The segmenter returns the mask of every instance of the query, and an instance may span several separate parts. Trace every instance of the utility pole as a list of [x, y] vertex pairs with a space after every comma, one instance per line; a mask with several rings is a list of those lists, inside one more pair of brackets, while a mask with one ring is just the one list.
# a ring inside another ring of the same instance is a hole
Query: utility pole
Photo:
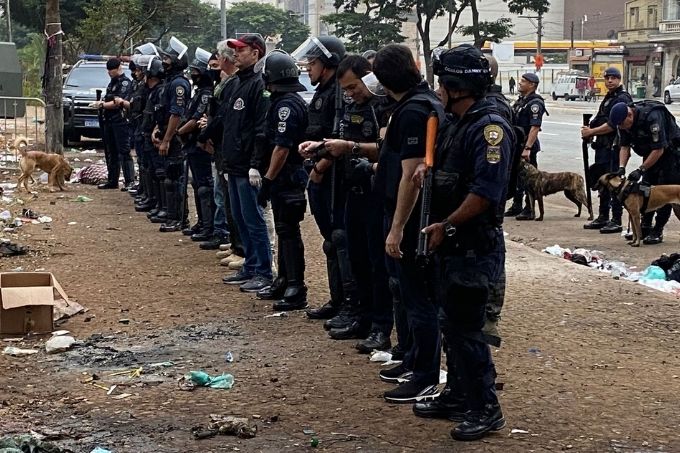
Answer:
[[223, 40], [227, 38], [226, 17], [226, 0], [221, 0], [220, 9], [221, 26], [221, 30], [222, 38]]
[[8, 42], [13, 42], [12, 33], [11, 17], [10, 8], [10, 0], [6, 0], [5, 3], [5, 12], [7, 20], [8, 36]]
[[570, 49], [573, 50], [574, 48], [574, 22], [572, 19], [571, 23], [570, 36]]
[[46, 11], [46, 23], [45, 28], [47, 35], [47, 67], [45, 73], [45, 101], [46, 151], [63, 154], [63, 132], [62, 85], [63, 78], [62, 73], [62, 33], [59, 8], [59, 0], [47, 0]]
[[542, 22], [543, 18], [543, 14], [541, 13], [540, 12], [537, 18], [537, 54], [540, 55], [542, 54], [542, 44], [543, 26]]

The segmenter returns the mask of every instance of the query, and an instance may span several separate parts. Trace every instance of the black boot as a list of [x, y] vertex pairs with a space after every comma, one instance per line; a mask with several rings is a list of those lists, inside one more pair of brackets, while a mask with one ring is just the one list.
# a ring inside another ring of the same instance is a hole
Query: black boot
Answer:
[[505, 425], [505, 421], [499, 404], [487, 404], [482, 411], [471, 411], [467, 413], [463, 422], [451, 431], [452, 438], [456, 440], [468, 441], [477, 440], [483, 437], [490, 432], [500, 431]]
[[520, 214], [522, 211], [521, 201], [518, 203], [513, 202], [513, 203], [510, 208], [507, 209], [504, 214], [505, 217], [514, 217]]
[[381, 331], [375, 330], [370, 333], [368, 337], [358, 342], [355, 347], [360, 353], [364, 354], [368, 354], [375, 350], [388, 351], [391, 347], [391, 341], [389, 336]]
[[583, 225], [583, 229], [599, 230], [604, 227], [609, 223], [607, 217], [600, 215], [594, 220], [588, 223]]
[[134, 184], [135, 175], [134, 166], [134, 162], [130, 156], [128, 159], [122, 162], [122, 171], [124, 179], [124, 186], [120, 191], [128, 191]]
[[[651, 226], [647, 225], [642, 225], [641, 228], [641, 235], [643, 239], [650, 235], [652, 229]], [[624, 238], [629, 241], [633, 239], [633, 232], [629, 230], [625, 235]]]
[[230, 240], [229, 235], [213, 234], [213, 236], [207, 241], [199, 244], [199, 248], [203, 250], [215, 250], [219, 249], [220, 245], [225, 244], [229, 244]]
[[303, 309], [307, 307], [307, 287], [303, 285], [301, 286], [288, 286], [284, 294], [283, 299], [277, 301], [273, 303], [273, 310], [278, 311], [287, 311]]
[[607, 224], [599, 230], [601, 234], [607, 234], [618, 233], [622, 232], [622, 225], [621, 218], [613, 218], [611, 221], [607, 222]]
[[351, 322], [344, 327], [340, 328], [334, 328], [329, 331], [329, 336], [333, 339], [337, 340], [358, 339], [365, 338], [370, 329], [370, 322], [364, 317], [360, 315], [354, 315], [351, 320]]
[[643, 238], [643, 243], [649, 245], [659, 244], [663, 242], [663, 231], [656, 228], [653, 228], [650, 233]]
[[153, 215], [154, 210], [149, 211], [147, 215], [152, 223], [164, 223], [167, 219], [167, 192], [165, 187], [164, 180], [158, 179], [158, 185], [159, 195], [158, 200], [157, 209]]
[[337, 315], [331, 318], [324, 322], [324, 329], [328, 330], [335, 329], [339, 329], [346, 328], [354, 322], [356, 317], [354, 311], [354, 302], [350, 300], [343, 303]]
[[179, 206], [181, 193], [180, 193], [178, 181], [170, 179], [166, 177], [164, 184], [166, 193], [167, 211], [166, 223], [165, 221], [158, 230], [162, 232], [173, 232], [181, 230], [180, 224], [179, 211]]
[[306, 312], [308, 319], [330, 319], [337, 315], [338, 311], [338, 304], [333, 303], [332, 301], [329, 301], [320, 307], [312, 309], [308, 309]]
[[304, 252], [304, 246], [300, 236], [279, 238], [279, 256], [280, 254], [279, 266], [283, 268], [286, 275], [287, 286], [282, 299], [273, 304], [273, 309], [279, 311], [299, 310], [307, 307], [307, 288], [304, 284], [304, 273], [305, 269]]
[[192, 241], [203, 242], [209, 240], [213, 235], [214, 207], [214, 196], [212, 187], [200, 186], [197, 191], [198, 206], [197, 207], [201, 221], [202, 227], [200, 231], [192, 235], [191, 239]]
[[257, 292], [255, 297], [260, 300], [278, 300], [282, 299], [286, 289], [287, 283], [286, 278], [280, 275], [272, 282], [272, 285]]
[[430, 418], [447, 419], [453, 421], [460, 422], [464, 421], [467, 410], [465, 402], [465, 398], [461, 395], [455, 395], [450, 387], [446, 386], [439, 396], [431, 401], [415, 403], [413, 407], [413, 411], [416, 416], [426, 418]]
[[330, 319], [336, 316], [339, 312], [344, 297], [342, 280], [340, 273], [338, 261], [335, 248], [330, 241], [326, 240], [323, 244], [323, 251], [326, 256], [327, 274], [331, 299], [321, 307], [314, 309], [310, 309], [306, 311], [307, 317], [311, 319]]

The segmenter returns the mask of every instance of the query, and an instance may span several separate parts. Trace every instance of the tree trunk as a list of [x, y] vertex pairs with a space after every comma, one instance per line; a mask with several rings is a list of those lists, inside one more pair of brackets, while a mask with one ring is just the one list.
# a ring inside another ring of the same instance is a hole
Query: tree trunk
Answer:
[[63, 135], [64, 125], [62, 99], [62, 85], [63, 81], [62, 70], [62, 39], [59, 6], [59, 0], [47, 0], [46, 13], [47, 53], [47, 63], [45, 73], [45, 102], [46, 148], [47, 152], [53, 152], [63, 155]]

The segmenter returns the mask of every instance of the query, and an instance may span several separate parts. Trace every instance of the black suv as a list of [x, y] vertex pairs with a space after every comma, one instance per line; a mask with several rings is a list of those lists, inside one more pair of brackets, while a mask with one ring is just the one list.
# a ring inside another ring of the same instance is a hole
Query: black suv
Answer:
[[[102, 99], [110, 80], [106, 67], [105, 59], [94, 60], [79, 60], [72, 68], [65, 78], [63, 88], [64, 136], [65, 142], [78, 142], [82, 137], [101, 138], [101, 133], [97, 109], [88, 106], [96, 100], [96, 90], [102, 90]], [[130, 78], [130, 72], [127, 68], [127, 63], [123, 63], [126, 75]]]

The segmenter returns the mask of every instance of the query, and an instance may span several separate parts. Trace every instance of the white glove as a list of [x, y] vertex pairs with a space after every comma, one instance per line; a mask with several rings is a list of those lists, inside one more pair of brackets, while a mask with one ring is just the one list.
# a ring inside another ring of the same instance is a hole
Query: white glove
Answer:
[[256, 169], [251, 168], [248, 173], [250, 185], [259, 189], [261, 187], [262, 183], [262, 179], [259, 171]]

